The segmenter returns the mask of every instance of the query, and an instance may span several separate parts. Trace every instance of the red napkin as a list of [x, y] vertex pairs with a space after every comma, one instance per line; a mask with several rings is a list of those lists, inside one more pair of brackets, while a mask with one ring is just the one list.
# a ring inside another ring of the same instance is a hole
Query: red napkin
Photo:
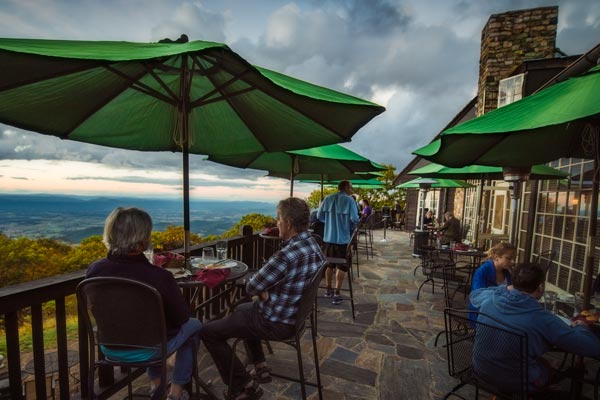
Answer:
[[197, 272], [195, 276], [195, 280], [203, 282], [209, 288], [213, 288], [221, 284], [229, 275], [231, 271], [229, 268], [225, 268], [221, 269], [203, 269]]

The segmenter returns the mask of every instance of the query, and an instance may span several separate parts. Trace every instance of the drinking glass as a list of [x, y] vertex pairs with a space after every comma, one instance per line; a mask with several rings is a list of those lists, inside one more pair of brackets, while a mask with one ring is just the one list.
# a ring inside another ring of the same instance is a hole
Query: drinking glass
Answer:
[[154, 254], [153, 249], [153, 245], [151, 244], [149, 244], [147, 248], [143, 253], [150, 263], [153, 264], [153, 256]]
[[552, 291], [546, 291], [544, 294], [544, 298], [545, 308], [550, 311], [554, 312], [554, 308], [556, 303], [557, 297], [558, 297], [556, 292]]
[[226, 259], [227, 255], [227, 241], [219, 241], [216, 243], [217, 257], [220, 260]]
[[208, 264], [214, 261], [215, 257], [214, 255], [214, 251], [212, 247], [206, 247], [202, 249], [202, 258], [203, 264], [207, 265]]

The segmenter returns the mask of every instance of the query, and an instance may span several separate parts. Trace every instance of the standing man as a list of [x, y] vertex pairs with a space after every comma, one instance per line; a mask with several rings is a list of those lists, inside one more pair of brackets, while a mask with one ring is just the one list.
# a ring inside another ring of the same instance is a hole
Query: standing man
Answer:
[[[327, 196], [323, 201], [318, 210], [317, 216], [319, 220], [325, 223], [324, 240], [324, 251], [327, 256], [345, 258], [346, 248], [350, 241], [352, 232], [359, 220], [358, 212], [355, 200], [352, 196], [352, 184], [346, 180], [342, 180], [338, 185], [338, 192]], [[335, 265], [329, 264], [325, 274], [325, 278], [327, 291], [325, 297], [332, 297], [332, 304], [337, 305], [341, 304], [342, 300], [340, 295], [340, 291], [345, 275], [348, 271], [348, 264], [339, 264]], [[331, 284], [334, 268], [336, 272], [335, 293], [333, 290]]]

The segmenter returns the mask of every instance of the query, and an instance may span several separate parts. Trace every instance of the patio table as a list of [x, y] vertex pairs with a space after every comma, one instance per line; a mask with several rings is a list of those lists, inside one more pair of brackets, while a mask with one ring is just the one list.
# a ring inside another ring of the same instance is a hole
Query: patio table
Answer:
[[187, 275], [176, 278], [178, 286], [183, 289], [184, 295], [188, 302], [192, 314], [201, 320], [219, 318], [226, 314], [234, 302], [235, 298], [238, 294], [238, 289], [235, 284], [236, 280], [242, 277], [247, 273], [248, 267], [245, 263], [235, 260], [226, 260], [229, 262], [235, 262], [236, 265], [230, 268], [230, 273], [219, 286], [208, 288], [204, 282], [195, 280], [193, 275]]

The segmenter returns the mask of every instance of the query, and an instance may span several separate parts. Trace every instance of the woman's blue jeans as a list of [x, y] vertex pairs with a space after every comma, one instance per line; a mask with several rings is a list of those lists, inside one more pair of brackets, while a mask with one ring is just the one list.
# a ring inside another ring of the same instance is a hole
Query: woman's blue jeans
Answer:
[[[167, 352], [170, 353], [176, 350], [175, 363], [173, 373], [172, 383], [182, 386], [190, 382], [193, 369], [193, 343], [197, 344], [194, 348], [198, 349], [200, 338], [199, 334], [202, 324], [197, 318], [190, 318], [187, 322], [182, 325], [178, 333], [169, 339], [167, 345]], [[156, 379], [161, 377], [161, 367], [151, 367], [147, 369], [147, 374], [150, 379]], [[165, 384], [163, 381], [161, 384]]]

